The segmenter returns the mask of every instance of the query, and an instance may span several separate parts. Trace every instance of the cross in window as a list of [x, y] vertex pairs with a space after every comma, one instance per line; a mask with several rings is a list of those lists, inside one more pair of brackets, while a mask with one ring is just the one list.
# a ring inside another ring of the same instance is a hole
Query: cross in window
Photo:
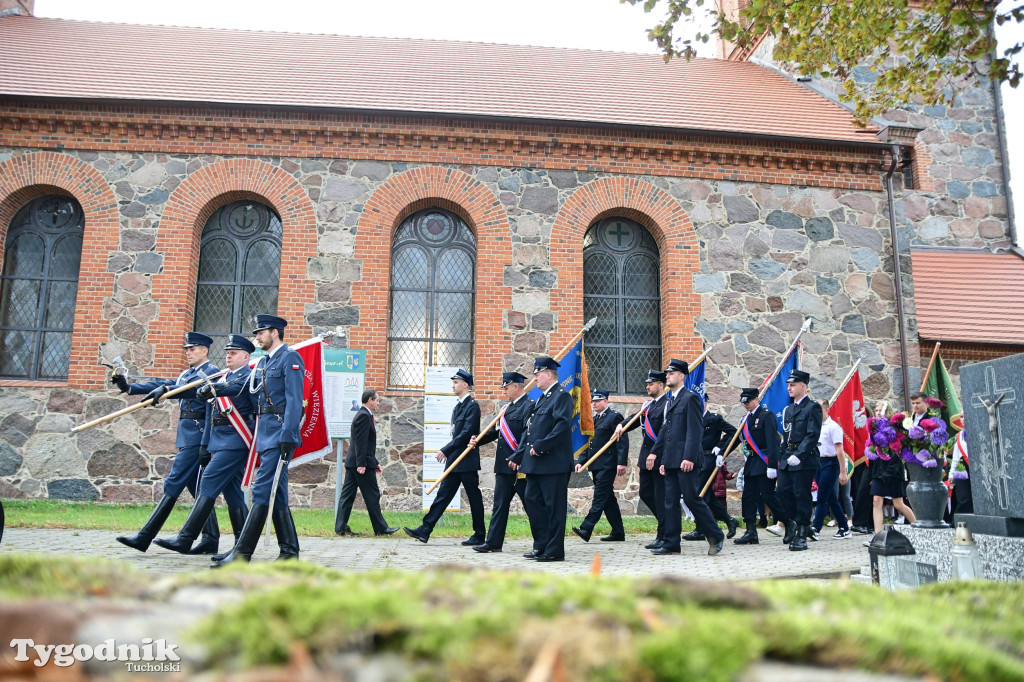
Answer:
[[628, 229], [623, 230], [623, 224], [617, 221], [614, 225], [614, 229], [609, 229], [607, 233], [609, 237], [613, 236], [616, 237], [617, 242], [616, 246], [620, 248], [624, 245], [622, 239], [624, 236], [629, 237], [629, 240], [632, 241], [632, 230]]

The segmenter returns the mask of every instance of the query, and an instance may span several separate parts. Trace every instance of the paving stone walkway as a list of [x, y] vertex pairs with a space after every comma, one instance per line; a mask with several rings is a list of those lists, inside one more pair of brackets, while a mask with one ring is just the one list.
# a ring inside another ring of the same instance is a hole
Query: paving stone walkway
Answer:
[[[656, 557], [642, 547], [653, 539], [651, 535], [630, 535], [624, 543], [585, 542], [575, 537], [566, 537], [566, 562], [540, 564], [521, 558], [531, 548], [528, 540], [507, 541], [503, 552], [482, 554], [460, 544], [461, 538], [435, 538], [425, 545], [400, 533], [390, 537], [300, 538], [301, 559], [345, 571], [362, 571], [385, 568], [415, 571], [437, 563], [454, 562], [495, 569], [536, 570], [560, 574], [584, 574], [590, 572], [595, 554], [600, 553], [603, 575], [645, 575], [678, 574], [715, 580], [734, 580], [831, 576], [843, 573], [858, 573], [868, 562], [867, 549], [862, 545], [865, 535], [836, 541], [828, 528], [820, 541], [810, 543], [808, 551], [792, 552], [777, 537], [760, 530], [760, 545], [738, 546], [727, 540], [722, 554], [709, 558], [707, 542], [685, 542], [680, 555]], [[6, 529], [0, 551], [95, 556], [122, 560], [145, 572], [167, 574], [205, 569], [208, 558], [184, 556], [153, 546], [145, 553], [136, 552], [115, 542], [116, 531], [33, 529]], [[264, 548], [262, 539], [253, 561], [269, 560], [278, 554], [275, 540], [272, 547]], [[226, 550], [232, 536], [222, 536], [222, 549]]]

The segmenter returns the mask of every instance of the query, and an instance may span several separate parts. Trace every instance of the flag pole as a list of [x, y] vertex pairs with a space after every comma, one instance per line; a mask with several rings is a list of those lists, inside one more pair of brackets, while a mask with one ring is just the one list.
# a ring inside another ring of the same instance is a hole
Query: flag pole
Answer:
[[[809, 330], [812, 322], [811, 318], [807, 318], [780, 362], [768, 378], [762, 385], [759, 390], [757, 398], [760, 401], [780, 372], [791, 354], [796, 349], [802, 335]], [[737, 429], [729, 443], [722, 453], [723, 458], [729, 455], [738, 440], [741, 429]], [[700, 492], [700, 497], [704, 496], [714, 480], [718, 473], [720, 467], [716, 466]]]
[[853, 375], [857, 370], [863, 358], [858, 358], [846, 377], [835, 391], [829, 402], [830, 407], [836, 400], [852, 378]]
[[923, 377], [920, 389], [919, 389], [922, 394], [925, 390], [926, 385], [938, 356], [939, 350], [941, 345], [941, 341], [936, 341], [926, 372]]
[[[470, 445], [466, 447], [458, 457], [449, 465], [445, 469], [431, 487], [427, 491], [427, 495], [431, 494], [456, 466], [473, 450], [474, 446]], [[557, 361], [562, 359], [572, 348], [586, 332], [593, 328], [597, 321], [596, 317], [590, 319], [578, 333], [571, 339], [554, 359]], [[478, 438], [488, 432], [496, 426], [508, 408], [506, 404], [486, 427], [477, 434]], [[531, 379], [524, 387], [524, 392], [530, 391], [535, 383], [535, 379]]]
[[[596, 453], [582, 465], [579, 471], [583, 472], [614, 443], [620, 438], [616, 434]], [[637, 411], [622, 427], [624, 432], [630, 428], [643, 413], [643, 409]], [[694, 368], [707, 357], [708, 351], [704, 351], [693, 363]]]

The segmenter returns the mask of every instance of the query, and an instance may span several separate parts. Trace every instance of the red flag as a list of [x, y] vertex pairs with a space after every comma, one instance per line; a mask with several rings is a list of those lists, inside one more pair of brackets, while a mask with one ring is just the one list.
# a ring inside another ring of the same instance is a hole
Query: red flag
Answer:
[[865, 449], [869, 436], [862, 386], [859, 373], [855, 372], [850, 380], [831, 406], [829, 410], [829, 416], [840, 425], [844, 433], [844, 450], [854, 464], [860, 463], [864, 456]]

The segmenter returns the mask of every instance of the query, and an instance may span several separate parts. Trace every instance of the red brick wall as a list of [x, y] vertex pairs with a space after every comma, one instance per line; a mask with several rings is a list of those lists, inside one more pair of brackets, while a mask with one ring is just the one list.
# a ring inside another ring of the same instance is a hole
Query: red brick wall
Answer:
[[[1024, 345], [1009, 345], [951, 342], [944, 341], [940, 347], [940, 355], [950, 373], [959, 374], [959, 369], [962, 365], [985, 361], [1017, 354], [1024, 353]], [[923, 373], [928, 367], [936, 342], [921, 340], [920, 345], [920, 365]]]
[[551, 266], [558, 268], [558, 287], [551, 291], [551, 308], [558, 320], [558, 332], [552, 335], [551, 350], [556, 353], [583, 325], [582, 245], [585, 232], [594, 221], [613, 215], [619, 215], [636, 221], [646, 227], [659, 245], [661, 264], [661, 311], [663, 356], [692, 360], [702, 352], [702, 344], [694, 332], [693, 320], [700, 315], [700, 296], [693, 292], [693, 274], [699, 271], [699, 245], [692, 223], [678, 202], [666, 192], [649, 183], [631, 177], [601, 178], [576, 190], [563, 205], [555, 219], [551, 235]]
[[489, 389], [500, 385], [503, 354], [510, 349], [511, 335], [502, 328], [503, 311], [511, 307], [511, 289], [503, 284], [503, 266], [511, 261], [510, 228], [505, 209], [491, 190], [468, 174], [456, 169], [437, 167], [419, 167], [393, 176], [378, 187], [364, 206], [357, 228], [355, 256], [362, 264], [362, 278], [352, 286], [352, 304], [360, 308], [360, 324], [351, 330], [350, 346], [367, 350], [366, 382], [368, 386], [386, 387], [386, 369], [390, 273], [390, 246], [394, 231], [406, 217], [419, 210], [433, 206], [453, 211], [464, 219], [477, 238], [474, 373], [480, 396], [490, 396], [496, 392]]
[[314, 207], [304, 188], [288, 173], [272, 165], [253, 159], [229, 159], [203, 168], [189, 175], [168, 198], [158, 232], [157, 250], [166, 255], [163, 272], [153, 277], [153, 299], [159, 304], [159, 316], [150, 324], [149, 341], [155, 345], [154, 375], [170, 375], [182, 366], [181, 338], [192, 327], [193, 321], [201, 233], [209, 216], [220, 207], [237, 200], [252, 199], [266, 204], [275, 210], [281, 218], [283, 229], [282, 254], [277, 314], [288, 320], [287, 340], [298, 341], [308, 337], [312, 331], [304, 322], [304, 304], [314, 300], [314, 284], [306, 275], [307, 259], [317, 255], [317, 227]]
[[[113, 293], [113, 274], [106, 272], [107, 254], [118, 249], [120, 228], [117, 200], [108, 182], [94, 169], [85, 163], [64, 154], [48, 152], [37, 152], [13, 158], [0, 163], [0, 267], [7, 229], [16, 212], [32, 199], [52, 193], [74, 197], [81, 204], [84, 214], [83, 249], [79, 277], [68, 378], [68, 385], [81, 388], [102, 388], [106, 371], [97, 364], [100, 344], [108, 341], [109, 327], [96, 323], [102, 319], [103, 299]], [[23, 385], [28, 382], [4, 382], [0, 384]], [[54, 382], [44, 382], [37, 385], [52, 386]]]

